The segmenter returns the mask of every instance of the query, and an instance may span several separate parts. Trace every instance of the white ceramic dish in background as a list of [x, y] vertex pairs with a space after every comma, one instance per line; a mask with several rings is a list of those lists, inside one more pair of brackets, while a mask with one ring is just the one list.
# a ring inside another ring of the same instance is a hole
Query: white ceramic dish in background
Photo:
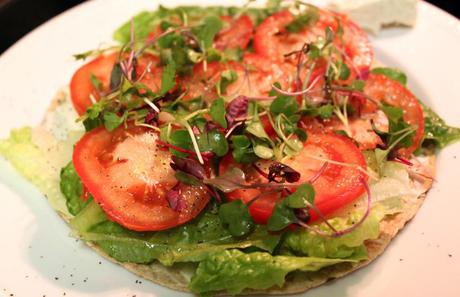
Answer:
[[[139, 296], [189, 296], [150, 283], [105, 260], [81, 243], [69, 237], [69, 229], [51, 208], [36, 189], [17, 174], [4, 160], [0, 161], [0, 296], [64, 296]], [[423, 297], [442, 296], [460, 296], [460, 243], [459, 228], [460, 192], [458, 180], [460, 176], [460, 143], [447, 148], [439, 155], [437, 180], [424, 205], [416, 217], [392, 243], [384, 255], [369, 266], [347, 277], [310, 291], [304, 296], [419, 296]], [[38, 124], [55, 92], [68, 83], [73, 72], [80, 64], [72, 60], [72, 55], [96, 47], [103, 41], [110, 42], [112, 31], [140, 10], [156, 8], [157, 2], [150, 0], [99, 0], [85, 3], [55, 18], [26, 36], [0, 57], [0, 137], [5, 138], [13, 127]], [[389, 29], [373, 39], [377, 58], [387, 64], [399, 67], [407, 73], [410, 79], [409, 85], [416, 95], [433, 107], [451, 124], [460, 126], [460, 83], [458, 79], [460, 44], [460, 21], [427, 3], [420, 2], [418, 25], [413, 29]], [[163, 1], [166, 5], [192, 4], [212, 4], [214, 1], [174, 1]], [[234, 1], [223, 1], [215, 4], [239, 4]]]

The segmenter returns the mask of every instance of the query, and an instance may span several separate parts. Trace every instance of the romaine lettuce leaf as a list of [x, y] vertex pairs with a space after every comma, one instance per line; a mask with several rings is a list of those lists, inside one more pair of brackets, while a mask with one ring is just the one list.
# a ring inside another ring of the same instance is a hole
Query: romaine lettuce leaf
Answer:
[[425, 123], [425, 133], [424, 138], [423, 145], [426, 146], [433, 144], [438, 148], [443, 148], [450, 144], [460, 140], [460, 128], [458, 128], [447, 125], [445, 121], [436, 113], [430, 108], [422, 103], [422, 106], [424, 111]]
[[[9, 138], [4, 140], [0, 140], [0, 155], [4, 156], [16, 169], [22, 175], [36, 186], [47, 198], [52, 207], [59, 212], [69, 215], [66, 205], [66, 202], [60, 190], [60, 170], [71, 158], [74, 139], [70, 138], [65, 141], [58, 141], [51, 137], [45, 132], [38, 129], [32, 130], [29, 126], [24, 128], [12, 130]], [[46, 142], [46, 144], [37, 144], [39, 141]]]
[[331, 259], [308, 257], [274, 256], [264, 252], [245, 253], [241, 251], [232, 249], [220, 252], [206, 258], [199, 265], [195, 275], [191, 279], [190, 287], [193, 292], [199, 294], [209, 294], [213, 292], [225, 290], [230, 294], [240, 294], [245, 288], [260, 289], [266, 289], [275, 286], [281, 287], [284, 284], [286, 275], [290, 272], [298, 270], [303, 271], [316, 271], [324, 267], [340, 263], [349, 262], [354, 262], [353, 260]]
[[62, 169], [60, 175], [60, 189], [62, 193], [66, 199], [66, 205], [70, 213], [75, 216], [86, 206], [91, 199], [87, 199], [85, 202], [82, 198], [83, 192], [83, 185], [80, 178], [77, 174], [75, 170], [72, 162], [68, 162], [70, 163]]
[[[321, 236], [311, 231], [304, 229], [300, 229], [287, 234], [283, 243], [283, 248], [298, 256], [303, 256], [325, 258], [350, 259], [361, 260], [367, 258], [367, 252], [363, 242], [366, 240], [379, 238], [379, 223], [381, 219], [381, 215], [377, 212], [373, 212], [364, 222], [352, 232], [340, 237], [333, 238]], [[328, 221], [338, 230], [342, 230], [352, 226], [355, 222], [359, 221], [362, 215], [362, 211], [356, 211], [347, 217], [334, 218]], [[315, 226], [326, 232], [331, 232], [324, 223]]]
[[[252, 247], [272, 252], [278, 243], [280, 236], [268, 233], [264, 226], [258, 226], [255, 231], [245, 238], [234, 238], [223, 226], [217, 214], [209, 210], [190, 223], [168, 230], [156, 232], [136, 232], [128, 230], [113, 222], [105, 221], [89, 228], [84, 223], [84, 230], [78, 230], [82, 239], [95, 242], [112, 257], [121, 262], [148, 263], [158, 260], [165, 265], [171, 265], [177, 262], [197, 262], [216, 252], [231, 248], [238, 248], [242, 249]], [[81, 220], [86, 221], [93, 219]]]

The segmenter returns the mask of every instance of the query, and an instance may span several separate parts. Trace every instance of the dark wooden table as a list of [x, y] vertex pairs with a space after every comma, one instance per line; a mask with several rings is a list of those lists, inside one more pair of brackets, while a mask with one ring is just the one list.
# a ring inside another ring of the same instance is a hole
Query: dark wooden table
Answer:
[[[84, 1], [82, 0], [0, 0], [0, 54], [20, 38], [42, 23], [56, 15]], [[432, 3], [460, 18], [460, 5], [459, 1], [449, 0], [428, 0]]]

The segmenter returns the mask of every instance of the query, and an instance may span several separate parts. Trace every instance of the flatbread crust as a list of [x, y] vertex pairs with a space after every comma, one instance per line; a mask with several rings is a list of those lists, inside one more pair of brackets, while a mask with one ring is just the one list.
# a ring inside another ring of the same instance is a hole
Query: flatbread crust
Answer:
[[[367, 265], [379, 256], [386, 248], [401, 229], [414, 217], [426, 198], [426, 194], [432, 185], [432, 180], [426, 180], [420, 181], [426, 192], [416, 199], [403, 200], [403, 212], [391, 216], [387, 216], [380, 224], [380, 234], [378, 239], [374, 240], [370, 240], [365, 243], [369, 256], [368, 260], [357, 263], [343, 263], [324, 268], [316, 272], [299, 272], [288, 275], [287, 279], [283, 287], [275, 287], [265, 290], [254, 290], [250, 289], [243, 291], [243, 295], [265, 294], [274, 295], [282, 295], [299, 293], [321, 285], [331, 280], [342, 277], [358, 269]], [[188, 286], [190, 279], [191, 273], [190, 269], [185, 266], [175, 265], [171, 267], [167, 267], [157, 262], [146, 264], [122, 263], [112, 258], [96, 245], [88, 242], [87, 244], [102, 256], [113, 262], [122, 266], [137, 275], [160, 285], [176, 290], [186, 292], [190, 292]], [[426, 158], [424, 165], [424, 174], [430, 176], [434, 176], [435, 172], [435, 154]], [[48, 109], [48, 113], [52, 113], [55, 110], [67, 100], [66, 93], [61, 91], [57, 95]], [[68, 214], [59, 212], [62, 218], [68, 223], [71, 218]]]

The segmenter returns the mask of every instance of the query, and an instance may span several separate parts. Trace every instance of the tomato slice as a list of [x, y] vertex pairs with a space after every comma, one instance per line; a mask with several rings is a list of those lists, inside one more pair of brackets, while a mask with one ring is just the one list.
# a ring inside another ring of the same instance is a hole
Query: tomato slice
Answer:
[[214, 42], [214, 47], [217, 49], [222, 51], [226, 49], [234, 49], [238, 48], [242, 49], [246, 49], [253, 35], [254, 27], [251, 19], [246, 15], [242, 15], [235, 19], [230, 16], [222, 16], [221, 19], [225, 22], [227, 26], [216, 35]]
[[[374, 149], [380, 145], [383, 145], [381, 138], [375, 133], [372, 124], [381, 131], [388, 131], [388, 120], [385, 114], [381, 111], [370, 113], [362, 113], [358, 115], [353, 115], [348, 117], [348, 127], [351, 138], [356, 142], [361, 150], [369, 150]], [[322, 119], [315, 117], [306, 117], [302, 118], [302, 126], [307, 132], [316, 133], [334, 133], [337, 131], [345, 131], [346, 129], [345, 124], [335, 116], [327, 119]]]
[[[404, 113], [403, 116], [404, 120], [410, 125], [417, 127], [412, 146], [408, 148], [401, 148], [398, 152], [404, 156], [409, 156], [419, 147], [424, 135], [424, 119], [423, 108], [417, 99], [408, 89], [398, 82], [380, 74], [370, 74], [364, 90], [365, 94], [374, 99], [374, 100], [383, 101], [390, 105], [402, 108]], [[370, 101], [367, 101], [363, 109], [364, 112], [375, 112], [377, 106]]]
[[[93, 85], [90, 78], [92, 73], [102, 84], [102, 92], [106, 92], [109, 91], [110, 78], [113, 67], [118, 60], [119, 52], [111, 52], [113, 53], [103, 54], [97, 57], [93, 60], [79, 68], [74, 74], [70, 83], [70, 90], [72, 102], [78, 114], [83, 115], [88, 107], [92, 104], [91, 96], [93, 96], [96, 101], [100, 99], [100, 94]], [[162, 68], [157, 67], [160, 58], [150, 54], [143, 54], [138, 60], [136, 71], [137, 78], [143, 76], [140, 82], [144, 84], [154, 92], [158, 90], [161, 86]]]
[[314, 24], [305, 27], [302, 31], [294, 33], [287, 32], [285, 27], [295, 19], [292, 13], [286, 10], [278, 12], [270, 16], [263, 21], [256, 30], [254, 38], [254, 47], [255, 53], [262, 55], [270, 59], [282, 61], [285, 59], [284, 55], [301, 49], [304, 44], [316, 41], [320, 37], [325, 37], [325, 31], [328, 26], [333, 32], [337, 33], [341, 27], [343, 30], [343, 36], [335, 35], [334, 44], [341, 50], [341, 54], [353, 73], [356, 75], [366, 75], [368, 72], [373, 60], [373, 50], [366, 33], [352, 21], [347, 16], [319, 9], [319, 20]]
[[[304, 148], [300, 154], [283, 162], [301, 173], [301, 178], [299, 182], [309, 182], [311, 178], [316, 176], [323, 166], [326, 166], [322, 173], [314, 180], [313, 185], [316, 191], [315, 204], [322, 214], [327, 215], [357, 199], [366, 191], [362, 181], [367, 179], [367, 175], [355, 167], [338, 165], [330, 163], [324, 165], [326, 160], [356, 165], [364, 169], [366, 168], [365, 158], [359, 149], [355, 146], [353, 142], [347, 138], [336, 134], [309, 134], [309, 138], [305, 143]], [[249, 208], [251, 214], [256, 222], [263, 224], [267, 222], [276, 203], [283, 198], [278, 194], [273, 193], [262, 197], [252, 204]], [[241, 199], [247, 203], [257, 196], [264, 192], [260, 189], [250, 189], [246, 190], [236, 190], [226, 195], [230, 200]], [[234, 161], [227, 157], [222, 163], [220, 169], [222, 173], [228, 168], [235, 165]], [[257, 174], [252, 168], [245, 171], [250, 179], [257, 179]], [[319, 218], [318, 214], [311, 210], [311, 221], [315, 221]]]
[[[111, 133], [101, 127], [86, 133], [75, 146], [73, 161], [76, 171], [87, 189], [102, 208], [109, 218], [129, 229], [139, 231], [154, 231], [167, 229], [185, 223], [200, 213], [210, 199], [209, 195], [203, 187], [191, 186], [178, 183], [174, 176], [174, 172], [170, 167], [170, 153], [159, 148], [156, 142], [159, 136], [151, 130], [139, 127], [119, 128]], [[180, 208], [172, 209], [169, 204], [166, 193], [175, 186], [179, 193]]]
[[86, 110], [92, 103], [90, 96], [91, 94], [97, 101], [99, 98], [99, 94], [91, 82], [90, 77], [92, 73], [102, 84], [103, 89], [109, 89], [110, 76], [113, 66], [117, 59], [118, 53], [99, 55], [97, 58], [79, 68], [74, 74], [70, 83], [70, 93], [73, 104], [78, 114], [80, 115], [84, 114]]
[[239, 95], [252, 96], [256, 97], [263, 96], [267, 96], [272, 89], [272, 83], [279, 82], [283, 88], [287, 88], [291, 82], [291, 78], [288, 74], [296, 72], [292, 65], [288, 65], [276, 64], [262, 56], [254, 54], [246, 54], [241, 62], [213, 62], [207, 63], [206, 67], [201, 63], [195, 65], [191, 76], [184, 79], [182, 83], [184, 88], [187, 92], [185, 98], [192, 99], [200, 96], [207, 101], [212, 101], [218, 97], [216, 86], [222, 77], [221, 74], [225, 71], [234, 71], [237, 77], [237, 80], [228, 85], [223, 95], [231, 99]]
[[[305, 144], [304, 149], [299, 155], [284, 162], [287, 165], [293, 168], [301, 173], [301, 178], [299, 182], [307, 182], [320, 171], [325, 162], [317, 157], [337, 162], [351, 164], [366, 169], [366, 162], [362, 153], [351, 140], [343, 136], [332, 134], [309, 134], [309, 138]], [[315, 201], [315, 205], [325, 216], [357, 199], [366, 191], [362, 181], [367, 179], [367, 175], [356, 167], [345, 166], [341, 165], [328, 163], [325, 169], [313, 183], [316, 192]], [[318, 214], [312, 211], [310, 211], [312, 222], [318, 218]]]

